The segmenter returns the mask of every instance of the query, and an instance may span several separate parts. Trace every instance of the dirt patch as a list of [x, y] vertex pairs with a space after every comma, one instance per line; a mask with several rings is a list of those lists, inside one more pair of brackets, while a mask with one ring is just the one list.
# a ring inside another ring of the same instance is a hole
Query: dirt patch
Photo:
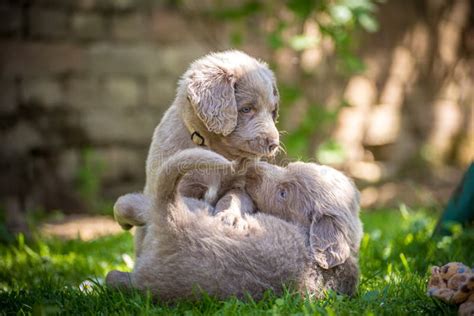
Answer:
[[123, 231], [119, 225], [110, 217], [102, 216], [71, 215], [59, 221], [47, 222], [41, 225], [40, 230], [41, 233], [47, 236], [52, 236], [67, 239], [74, 239], [78, 238], [82, 240], [91, 240], [100, 237], [117, 234]]

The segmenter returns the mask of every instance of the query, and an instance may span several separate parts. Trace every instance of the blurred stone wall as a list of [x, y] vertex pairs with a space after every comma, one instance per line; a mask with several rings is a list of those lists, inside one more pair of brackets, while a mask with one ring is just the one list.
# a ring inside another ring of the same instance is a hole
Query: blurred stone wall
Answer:
[[[320, 143], [330, 136], [339, 141], [349, 155], [344, 170], [360, 181], [365, 206], [386, 204], [390, 200], [400, 201], [397, 176], [416, 183], [405, 186], [405, 192], [416, 193], [420, 179], [432, 183], [425, 170], [448, 166], [448, 174], [439, 172], [445, 200], [462, 174], [462, 170], [472, 159], [474, 130], [472, 54], [473, 50], [474, 12], [468, 0], [446, 1], [388, 1], [378, 7], [379, 32], [355, 34], [360, 43], [357, 54], [366, 64], [365, 72], [350, 76], [336, 71], [334, 46], [324, 38], [319, 46], [298, 51], [285, 47], [275, 49], [268, 45], [267, 38], [281, 20], [293, 24], [291, 12], [282, 9], [275, 13], [261, 12], [240, 20], [223, 20], [210, 13], [217, 2], [221, 7], [242, 5], [243, 1], [222, 2], [209, 0], [200, 2], [147, 0], [9, 0], [0, 3], [0, 173], [0, 209], [7, 210], [6, 217], [13, 224], [22, 222], [24, 210], [95, 211], [103, 206], [91, 201], [104, 198], [112, 200], [124, 192], [139, 191], [143, 187], [145, 158], [153, 130], [173, 98], [177, 80], [192, 60], [212, 51], [233, 48], [231, 36], [241, 38], [238, 48], [270, 62], [282, 86], [298, 86], [305, 92], [292, 103], [283, 105], [287, 110], [281, 118], [280, 128], [292, 133], [314, 104], [326, 106], [328, 110], [345, 100], [351, 105], [343, 109], [332, 126], [323, 133], [317, 128], [309, 135], [308, 154], [313, 155]], [[304, 23], [287, 29], [289, 35], [317, 33], [316, 23], [309, 18]], [[423, 160], [417, 164], [421, 152]]]
[[[141, 189], [144, 183], [144, 165], [147, 151], [154, 128], [173, 99], [177, 80], [190, 62], [208, 51], [206, 47], [192, 38], [185, 18], [171, 7], [156, 1], [112, 0], [36, 0], [32, 1], [1, 1], [0, 8], [0, 118], [1, 139], [0, 168], [2, 174], [0, 185], [1, 207], [10, 210], [6, 216], [12, 220], [21, 210], [58, 209], [73, 211], [87, 209], [80, 192], [100, 189], [100, 195], [111, 198], [122, 192]], [[100, 178], [100, 184], [94, 184], [93, 176]]]

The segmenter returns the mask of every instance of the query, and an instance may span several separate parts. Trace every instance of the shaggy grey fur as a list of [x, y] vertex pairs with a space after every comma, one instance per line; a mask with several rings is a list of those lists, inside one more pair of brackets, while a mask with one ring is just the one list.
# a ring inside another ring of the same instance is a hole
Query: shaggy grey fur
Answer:
[[188, 172], [197, 169], [202, 170], [210, 168], [230, 171], [235, 165], [216, 153], [200, 149], [187, 149], [173, 156], [160, 167], [155, 174], [157, 185], [149, 198], [140, 194], [123, 196], [120, 207], [125, 207], [147, 213], [147, 207], [152, 206], [148, 216], [149, 225], [142, 251], [131, 274], [113, 271], [108, 274], [106, 281], [109, 286], [148, 290], [163, 300], [173, 300], [181, 298], [196, 298], [197, 288], [220, 298], [232, 296], [242, 297], [247, 293], [257, 299], [269, 288], [280, 294], [285, 286], [319, 297], [324, 289], [332, 289], [341, 293], [352, 295], [356, 289], [359, 276], [357, 258], [362, 229], [358, 216], [358, 192], [350, 180], [334, 169], [310, 163], [293, 163], [284, 168], [260, 162], [250, 167], [246, 186], [260, 212], [252, 215], [244, 215], [247, 225], [243, 230], [225, 224], [218, 218], [212, 215], [213, 208], [206, 202], [182, 197], [176, 190], [181, 177]]
[[[210, 54], [192, 63], [179, 82], [176, 97], [159, 124], [155, 129], [146, 164], [146, 184], [144, 190], [144, 195], [151, 196], [157, 182], [154, 172], [171, 156], [185, 149], [198, 147], [190, 138], [194, 130], [201, 135], [207, 148], [220, 154], [229, 159], [252, 158], [274, 155], [279, 145], [279, 134], [274, 123], [277, 117], [279, 97], [274, 76], [265, 64], [237, 50]], [[187, 174], [180, 185], [179, 192], [184, 196], [202, 199], [214, 206], [221, 197], [230, 190], [234, 190], [232, 199], [238, 198], [247, 201], [240, 180], [224, 177], [218, 172], [203, 174], [196, 170]], [[137, 228], [135, 239], [135, 255], [140, 256], [142, 240], [146, 234], [147, 223]], [[119, 224], [126, 230], [139, 223], [126, 221], [131, 217], [116, 211], [114, 215]], [[230, 211], [219, 215], [224, 222], [237, 223], [238, 216]]]

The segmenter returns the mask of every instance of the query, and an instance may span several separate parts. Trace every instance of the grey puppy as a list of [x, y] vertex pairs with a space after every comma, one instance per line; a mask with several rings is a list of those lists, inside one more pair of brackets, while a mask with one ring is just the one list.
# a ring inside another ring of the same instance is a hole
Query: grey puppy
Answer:
[[[155, 130], [146, 164], [146, 183], [143, 194], [152, 196], [152, 187], [156, 182], [155, 171], [171, 156], [185, 149], [203, 146], [222, 155], [228, 159], [255, 158], [274, 155], [279, 147], [279, 134], [275, 124], [278, 113], [279, 96], [274, 75], [266, 64], [238, 51], [228, 51], [210, 54], [192, 63], [179, 82], [176, 97], [172, 104]], [[194, 171], [187, 174], [180, 185], [179, 191], [184, 196], [203, 199], [214, 206], [223, 195], [228, 192], [233, 195], [231, 199], [248, 200], [243, 191], [241, 182], [233, 178], [222, 177], [218, 171], [205, 174]], [[137, 256], [139, 256], [143, 239], [146, 234], [147, 224], [137, 228], [135, 239], [135, 248]], [[124, 212], [115, 212], [116, 219], [123, 228], [129, 229], [138, 223], [127, 221], [131, 218]], [[238, 214], [226, 212], [220, 216], [223, 221], [232, 224], [238, 224]]]
[[261, 162], [254, 165], [246, 186], [261, 213], [246, 216], [248, 227], [243, 231], [227, 225], [209, 213], [209, 205], [202, 201], [182, 198], [175, 189], [180, 179], [187, 171], [206, 168], [231, 169], [233, 164], [215, 153], [198, 149], [189, 149], [181, 152], [170, 159], [156, 173], [157, 184], [151, 202], [143, 195], [125, 195], [121, 203], [149, 215], [147, 221], [151, 222], [142, 254], [137, 260], [132, 274], [112, 270], [107, 276], [106, 281], [109, 286], [148, 290], [163, 300], [175, 300], [181, 298], [195, 298], [197, 288], [222, 299], [232, 296], [242, 297], [247, 293], [257, 300], [269, 288], [279, 295], [285, 286], [318, 297], [322, 295], [323, 290], [328, 289], [351, 295], [355, 293], [359, 275], [358, 266], [358, 253], [362, 230], [358, 215], [358, 192], [350, 180], [336, 170], [310, 163], [295, 163], [283, 168]]

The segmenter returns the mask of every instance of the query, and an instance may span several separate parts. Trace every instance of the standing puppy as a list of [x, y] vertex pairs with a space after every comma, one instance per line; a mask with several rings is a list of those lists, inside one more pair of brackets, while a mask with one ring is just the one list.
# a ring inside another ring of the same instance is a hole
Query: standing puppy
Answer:
[[[176, 98], [155, 130], [146, 164], [146, 182], [144, 194], [150, 196], [152, 185], [156, 183], [155, 171], [171, 156], [185, 149], [201, 146], [220, 154], [231, 160], [242, 158], [257, 158], [274, 155], [279, 147], [279, 134], [275, 124], [278, 112], [279, 96], [274, 76], [266, 64], [238, 51], [228, 51], [210, 54], [192, 63], [179, 82]], [[184, 196], [204, 199], [214, 206], [223, 193], [230, 192], [238, 199], [246, 199], [239, 182], [235, 179], [225, 182], [217, 171], [203, 175], [198, 171], [188, 173], [180, 185], [179, 192]], [[136, 254], [139, 256], [147, 224], [137, 228], [135, 239]], [[128, 229], [137, 224], [127, 220], [128, 215], [114, 210], [115, 217], [121, 226]], [[231, 219], [230, 222], [238, 222]]]

